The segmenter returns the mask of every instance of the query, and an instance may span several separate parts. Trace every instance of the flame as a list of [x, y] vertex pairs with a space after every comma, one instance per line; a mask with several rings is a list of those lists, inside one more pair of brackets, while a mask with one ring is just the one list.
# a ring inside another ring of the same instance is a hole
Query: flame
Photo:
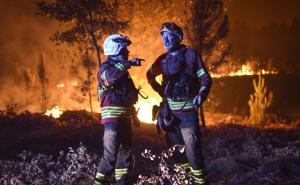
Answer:
[[54, 118], [59, 118], [62, 114], [63, 112], [59, 106], [54, 106], [51, 110], [47, 110], [45, 114], [45, 115], [50, 116], [52, 116]]
[[71, 86], [75, 87], [78, 86], [78, 82], [77, 81], [73, 81], [71, 84]]
[[[243, 76], [258, 75], [260, 72], [256, 72], [248, 65], [242, 65], [240, 70], [235, 71], [228, 73], [230, 74], [215, 73], [211, 73], [211, 76], [214, 78], [218, 78], [228, 76]], [[278, 74], [278, 72], [274, 70], [267, 70], [263, 69], [262, 68], [261, 73], [264, 75], [267, 74]]]
[[61, 88], [65, 87], [65, 84], [64, 83], [60, 83], [56, 85], [56, 87]]
[[156, 122], [152, 120], [152, 109], [153, 105], [157, 105], [159, 104], [159, 100], [154, 98], [149, 98], [147, 99], [139, 100], [135, 106], [138, 111], [138, 115], [137, 116], [139, 120], [145, 123], [152, 124]]

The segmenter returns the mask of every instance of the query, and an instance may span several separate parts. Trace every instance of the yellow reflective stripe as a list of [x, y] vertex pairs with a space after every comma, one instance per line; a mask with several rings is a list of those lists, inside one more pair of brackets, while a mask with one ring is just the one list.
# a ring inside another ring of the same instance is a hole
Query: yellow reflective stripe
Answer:
[[100, 113], [125, 113], [128, 111], [124, 110], [126, 111], [120, 110], [105, 110]]
[[128, 168], [118, 168], [116, 169], [114, 170], [116, 171], [128, 171]]
[[189, 168], [190, 166], [190, 164], [189, 163], [186, 163], [182, 164], [182, 167], [185, 168]]
[[125, 107], [113, 106], [105, 106], [107, 107], [102, 107], [101, 110], [101, 117], [104, 118], [112, 118], [127, 117], [129, 116], [129, 112], [128, 111]]
[[97, 172], [96, 177], [96, 178], [105, 177], [105, 175], [101, 173]]
[[129, 171], [125, 171], [123, 172], [115, 172], [116, 175], [121, 175], [129, 173], [127, 172]]
[[120, 180], [122, 178], [120, 177], [116, 177], [115, 176], [116, 180]]
[[119, 63], [115, 63], [117, 64], [113, 65], [121, 71], [125, 71], [126, 69], [126, 68], [123, 64]]
[[205, 183], [205, 179], [203, 178], [201, 178], [193, 177], [196, 183], [203, 184]]
[[130, 115], [125, 114], [127, 115], [123, 115], [109, 114], [105, 114], [100, 116], [104, 119], [111, 118], [125, 118], [129, 116]]
[[185, 104], [185, 101], [173, 101], [172, 99], [168, 98], [168, 103], [170, 107], [171, 110], [178, 110], [182, 108], [183, 106], [183, 109], [190, 109], [194, 107], [193, 102], [192, 100], [188, 100]]
[[109, 86], [108, 82], [105, 76], [106, 76], [106, 71], [107, 70], [103, 71], [102, 75], [101, 73], [101, 78], [104, 82], [106, 86]]
[[204, 75], [206, 73], [204, 69], [202, 68], [197, 71], [197, 76], [200, 77]]
[[120, 180], [122, 176], [128, 173], [128, 168], [122, 168], [118, 169], [115, 169], [115, 176], [116, 180]]
[[96, 179], [109, 179], [110, 177], [110, 175], [106, 175], [99, 172], [97, 172], [96, 177]]
[[100, 86], [99, 84], [98, 89], [97, 87], [99, 97], [103, 95], [103, 94], [108, 88], [106, 86], [102, 85]]
[[108, 116], [104, 116], [100, 117], [103, 119], [114, 118], [125, 118], [125, 116], [120, 116], [110, 115], [106, 115]]
[[195, 175], [203, 175], [203, 170], [195, 170], [191, 168], [191, 172]]
[[110, 109], [113, 110], [111, 109], [116, 110], [126, 110], [126, 107], [114, 106], [104, 106], [106, 107], [102, 107], [101, 110], [102, 111], [103, 110]]

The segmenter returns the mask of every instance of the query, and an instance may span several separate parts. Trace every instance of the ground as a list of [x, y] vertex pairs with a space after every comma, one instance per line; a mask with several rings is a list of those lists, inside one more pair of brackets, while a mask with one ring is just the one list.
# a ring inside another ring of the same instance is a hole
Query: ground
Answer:
[[[101, 148], [103, 129], [96, 117], [92, 118], [86, 111], [66, 111], [59, 120], [39, 114], [35, 114], [27, 112], [17, 115], [7, 112], [2, 112], [0, 119], [0, 167], [0, 184], [87, 184], [86, 181], [92, 180], [97, 165], [102, 152]], [[213, 114], [207, 113], [208, 127], [202, 131], [202, 147], [209, 178], [213, 185], [238, 185], [283, 184], [287, 185], [300, 184], [300, 127], [296, 125], [286, 125], [272, 124], [262, 127], [243, 123], [243, 118], [231, 115]], [[133, 128], [134, 136], [133, 141], [134, 145], [134, 170], [129, 174], [133, 183], [137, 182], [138, 176], [143, 175], [148, 176], [155, 175], [159, 176], [157, 161], [146, 160], [141, 154], [146, 149], [150, 149], [152, 153], [157, 155], [162, 151], [167, 149], [163, 134], [158, 134], [155, 125], [141, 123], [141, 127]]]

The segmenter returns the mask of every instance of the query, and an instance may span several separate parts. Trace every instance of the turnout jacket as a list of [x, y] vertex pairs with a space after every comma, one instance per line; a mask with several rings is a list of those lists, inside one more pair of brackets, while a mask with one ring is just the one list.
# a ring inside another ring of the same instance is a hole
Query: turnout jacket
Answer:
[[[193, 99], [196, 95], [200, 95], [203, 101], [205, 100], [209, 92], [210, 88], [212, 84], [212, 80], [202, 60], [199, 56], [194, 49], [188, 48], [183, 45], [182, 44], [177, 55], [173, 56], [167, 52], [158, 57], [151, 66], [147, 72], [147, 76], [148, 82], [157, 93], [164, 99], [166, 99], [170, 108], [174, 114], [181, 114], [190, 113], [196, 111], [193, 105]], [[166, 92], [170, 85], [174, 87], [174, 83], [167, 83], [173, 80], [175, 75], [184, 75], [191, 76], [194, 80], [186, 100], [170, 98]], [[160, 75], [162, 75], [162, 83], [161, 85], [157, 82], [155, 78]]]
[[128, 61], [121, 62], [108, 59], [107, 61], [103, 62], [100, 69], [97, 74], [98, 82], [98, 96], [100, 101], [101, 111], [101, 124], [107, 123], [111, 123], [116, 122], [114, 123], [124, 122], [128, 121], [131, 117], [133, 106], [136, 102], [138, 97], [138, 91], [135, 87], [133, 82], [127, 70], [131, 67], [130, 62]]

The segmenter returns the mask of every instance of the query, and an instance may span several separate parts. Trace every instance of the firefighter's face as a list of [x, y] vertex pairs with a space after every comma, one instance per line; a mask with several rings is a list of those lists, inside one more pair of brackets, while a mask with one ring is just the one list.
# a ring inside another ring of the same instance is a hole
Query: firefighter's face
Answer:
[[129, 54], [129, 49], [128, 51], [127, 47], [123, 47], [125, 48], [122, 48], [119, 54], [120, 59], [126, 61], [124, 60], [128, 60]]
[[167, 31], [163, 32], [162, 37], [163, 42], [164, 46], [168, 51], [172, 51], [176, 49], [180, 44], [179, 38], [175, 35], [169, 32], [165, 32]]

